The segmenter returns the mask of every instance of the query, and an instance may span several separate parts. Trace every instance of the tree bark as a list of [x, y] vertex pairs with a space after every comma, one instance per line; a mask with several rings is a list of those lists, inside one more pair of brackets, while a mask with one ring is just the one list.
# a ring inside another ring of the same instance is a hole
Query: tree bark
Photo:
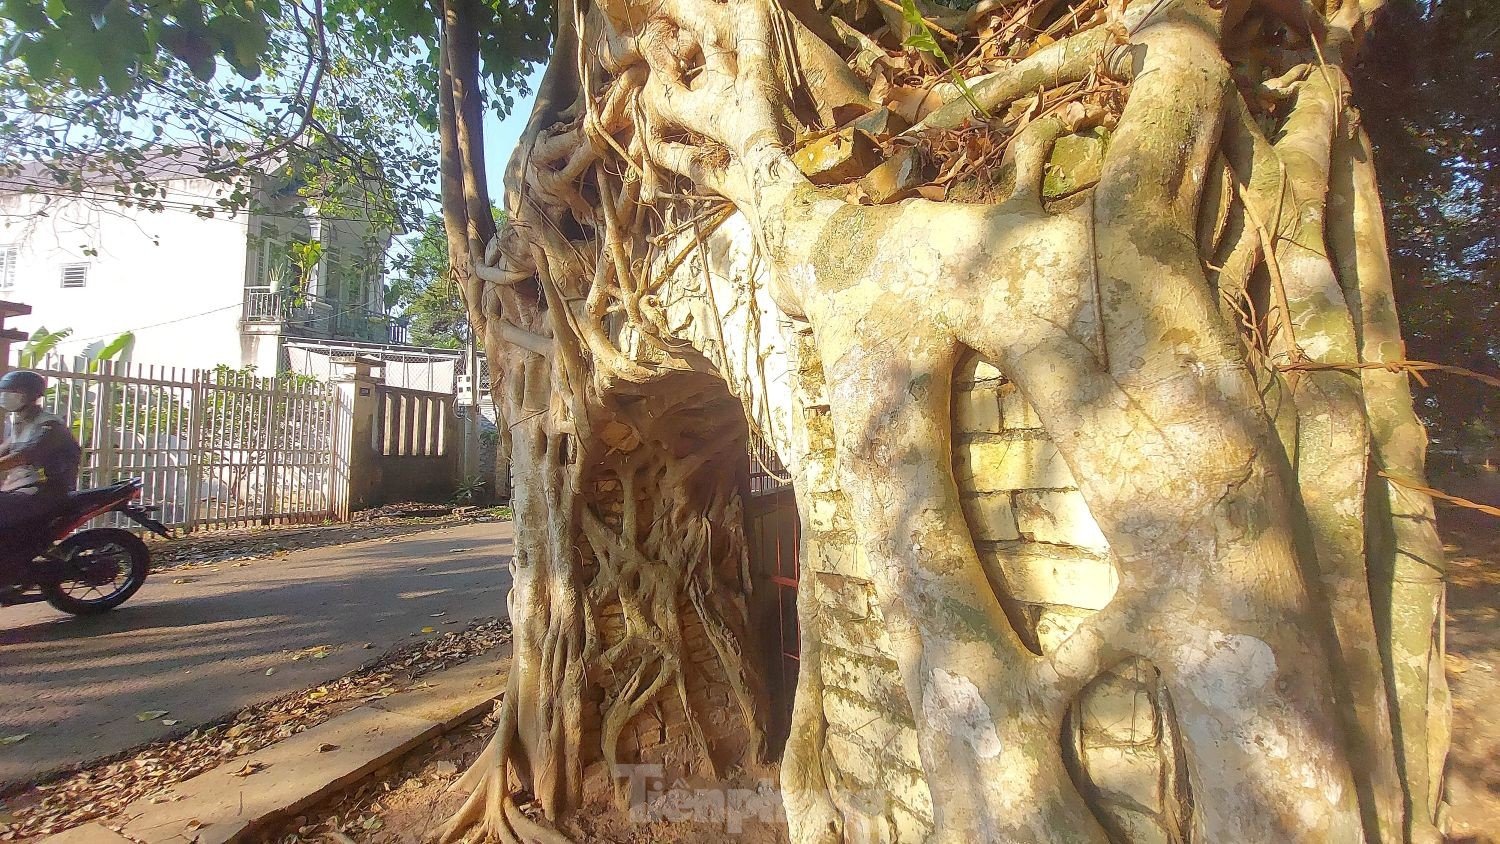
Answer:
[[[948, 60], [901, 52], [878, 17], [835, 2], [810, 30], [806, 11], [769, 0], [561, 3], [557, 54], [507, 178], [507, 225], [492, 232], [478, 130], [476, 34], [464, 0], [449, 0], [444, 17], [444, 207], [452, 254], [514, 430], [516, 660], [496, 741], [462, 782], [474, 795], [445, 832], [526, 841], [564, 837], [593, 776], [619, 781], [646, 749], [625, 739], [664, 705], [679, 715], [687, 770], [714, 778], [763, 758], [761, 690], [748, 650], [744, 522], [738, 489], [747, 430], [774, 444], [793, 477], [808, 532], [823, 489], [837, 489], [852, 521], [850, 545], [865, 561], [902, 699], [886, 713], [910, 712], [934, 841], [1437, 841], [1447, 723], [1442, 667], [1442, 555], [1429, 500], [1376, 474], [1421, 481], [1425, 443], [1404, 374], [1355, 366], [1402, 359], [1373, 169], [1342, 70], [1373, 10], [1350, 2], [1321, 13], [1268, 3], [1163, 2], [982, 4], [966, 17], [919, 6], [955, 29], [957, 74], [975, 75], [987, 48], [1010, 50], [944, 103], [903, 100], [891, 90]], [[955, 368], [977, 353], [1033, 407], [1102, 536], [1118, 585], [1110, 601], [1045, 649], [1004, 579], [988, 569], [955, 465]], [[1102, 678], [1129, 665], [1154, 677], [1162, 779], [1183, 778], [1155, 834], [1116, 823], [1065, 735], [1092, 729], [1078, 714]], [[866, 833], [830, 763], [831, 690], [824, 641], [839, 625], [810, 585], [799, 596], [803, 657], [781, 777], [793, 841], [849, 841]], [[859, 178], [908, 154], [942, 163], [943, 174], [880, 193]], [[1064, 145], [1106, 139], [1094, 173], [1063, 158]], [[848, 161], [828, 163], [809, 153], [842, 127]], [[735, 717], [706, 717], [713, 687]], [[982, 201], [947, 200], [964, 178]], [[902, 133], [880, 103], [918, 125]]]

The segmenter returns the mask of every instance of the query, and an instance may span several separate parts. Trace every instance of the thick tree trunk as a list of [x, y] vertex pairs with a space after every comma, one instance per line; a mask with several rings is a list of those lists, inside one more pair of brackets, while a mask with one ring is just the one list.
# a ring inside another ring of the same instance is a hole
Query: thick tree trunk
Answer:
[[[969, 14], [919, 4], [970, 75], [992, 50], [991, 75], [931, 103], [897, 93], [927, 60], [897, 44], [914, 22], [835, 2], [824, 17], [774, 2], [610, 1], [561, 7], [558, 50], [527, 134], [507, 174], [509, 223], [491, 240], [475, 131], [473, 41], [460, 4], [445, 17], [444, 194], [450, 241], [514, 431], [516, 663], [496, 743], [463, 780], [474, 796], [447, 831], [533, 841], [563, 836], [593, 777], [622, 781], [622, 764], [653, 759], [639, 725], [658, 723], [676, 769], [714, 778], [760, 760], [764, 699], [749, 652], [741, 495], [745, 428], [773, 443], [796, 482], [810, 552], [850, 551], [864, 562], [898, 699], [877, 717], [910, 721], [920, 783], [893, 800], [931, 803], [921, 831], [897, 821], [872, 832], [830, 753], [842, 693], [824, 641], [841, 634], [836, 587], [809, 583], [800, 596], [803, 650], [792, 731], [780, 761], [792, 840], [1074, 841], [1436, 841], [1447, 719], [1441, 668], [1442, 556], [1429, 501], [1379, 474], [1420, 482], [1425, 441], [1403, 374], [1356, 366], [1402, 359], [1373, 172], [1341, 69], [1371, 11], [1352, 3], [1315, 11], [1206, 1], [982, 4]], [[976, 515], [955, 462], [971, 445], [956, 438], [957, 369], [975, 356], [992, 364], [1033, 411], [1066, 469], [1036, 490], [1078, 490], [1117, 585], [1111, 598], [1047, 642], [1015, 587], [986, 560], [1002, 527]], [[1152, 703], [1156, 774], [1171, 798], [1147, 825], [1121, 821], [1101, 789], [1088, 711], [1128, 665]], [[1093, 170], [1063, 153], [1104, 138]], [[826, 500], [850, 522], [844, 541], [822, 513]], [[943, 165], [917, 199], [922, 157]], [[902, 133], [880, 102], [919, 125]], [[981, 201], [948, 201], [964, 180]], [[520, 794], [537, 800], [541, 819], [520, 811]]]
[[483, 254], [483, 245], [492, 239], [496, 230], [488, 189], [482, 126], [485, 103], [480, 81], [477, 23], [472, 0], [444, 0], [438, 8], [441, 27], [439, 82], [439, 125], [442, 214], [449, 247], [450, 273], [470, 306], [470, 323], [483, 329], [482, 290], [474, 268], [475, 256]]

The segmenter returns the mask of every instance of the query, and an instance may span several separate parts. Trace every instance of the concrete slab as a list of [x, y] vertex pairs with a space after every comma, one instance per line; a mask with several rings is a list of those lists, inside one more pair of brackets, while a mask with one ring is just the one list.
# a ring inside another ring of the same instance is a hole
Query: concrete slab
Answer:
[[41, 844], [133, 844], [130, 840], [111, 830], [97, 823], [88, 823], [43, 839]]
[[145, 844], [217, 844], [257, 840], [257, 831], [355, 782], [444, 729], [440, 722], [363, 706], [260, 751], [236, 759], [169, 789], [169, 802], [136, 801], [125, 809], [124, 835]]
[[447, 729], [488, 711], [505, 689], [510, 668], [510, 644], [506, 643], [502, 648], [473, 658], [460, 665], [431, 675], [425, 685], [398, 693], [369, 705], [385, 711], [440, 723]]
[[42, 840], [41, 844], [166, 844], [216, 844], [258, 841], [265, 828], [356, 782], [436, 735], [488, 711], [504, 691], [511, 664], [511, 644], [506, 644], [460, 665], [432, 674], [424, 685], [357, 709], [255, 753], [234, 759], [204, 774], [171, 787], [164, 802], [135, 801], [115, 821], [122, 820], [126, 838], [94, 822]]

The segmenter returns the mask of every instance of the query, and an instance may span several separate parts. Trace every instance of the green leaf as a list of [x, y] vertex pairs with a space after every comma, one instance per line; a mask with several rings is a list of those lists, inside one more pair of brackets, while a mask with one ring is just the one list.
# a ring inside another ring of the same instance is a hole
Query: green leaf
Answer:
[[23, 48], [21, 58], [26, 67], [27, 71], [33, 78], [42, 79], [54, 76], [58, 62], [58, 51], [60, 44], [59, 39], [48, 39], [32, 43]]
[[944, 67], [950, 67], [951, 65], [946, 55], [938, 44], [933, 33], [912, 0], [902, 0], [902, 16], [910, 31], [902, 44], [938, 58]]
[[318, 241], [307, 241], [290, 243], [289, 249], [293, 261], [304, 273], [310, 273], [313, 268], [317, 266], [323, 255], [323, 244]]
[[125, 33], [116, 34], [106, 31], [104, 40], [99, 52], [101, 74], [107, 87], [112, 94], [127, 95], [135, 86], [135, 76], [133, 70], [133, 51]]
[[267, 47], [268, 34], [263, 22], [229, 15], [221, 15], [208, 22], [208, 30], [217, 40], [225, 58], [238, 73], [248, 79], [257, 79], [261, 73], [260, 57]]
[[133, 333], [128, 331], [119, 335], [93, 355], [94, 362], [113, 360], [129, 348], [136, 339]]
[[97, 28], [101, 26], [100, 19], [109, 4], [107, 0], [66, 0], [65, 5], [71, 13], [91, 20]]
[[100, 86], [103, 70], [98, 48], [92, 43], [92, 29], [85, 33], [80, 33], [61, 44], [58, 58], [62, 69], [82, 87], [89, 90], [97, 90]]
[[20, 353], [20, 363], [26, 367], [35, 367], [62, 342], [72, 335], [72, 329], [63, 329], [56, 332], [50, 332], [42, 326], [35, 332]]
[[40, 32], [51, 28], [43, 10], [41, 4], [27, 0], [6, 0], [0, 7], [0, 16], [9, 19], [15, 26], [18, 32]]
[[986, 109], [980, 104], [967, 83], [957, 72], [950, 59], [938, 43], [934, 34], [912, 0], [902, 0], [902, 16], [910, 31], [902, 44], [934, 57], [947, 72], [950, 79], [977, 114], [987, 120], [991, 117]]
[[192, 30], [180, 24], [169, 24], [162, 28], [160, 39], [161, 43], [168, 51], [186, 64], [195, 77], [202, 81], [208, 81], [213, 77], [216, 67], [213, 44], [201, 31]]

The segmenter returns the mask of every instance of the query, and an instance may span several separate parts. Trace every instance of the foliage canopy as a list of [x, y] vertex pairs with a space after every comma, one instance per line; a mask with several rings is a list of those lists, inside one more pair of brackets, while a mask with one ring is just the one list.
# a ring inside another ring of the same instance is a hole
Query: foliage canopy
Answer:
[[[101, 180], [114, 186], [95, 198], [162, 208], [161, 173], [151, 165], [162, 156], [189, 153], [203, 176], [224, 185], [216, 206], [199, 209], [204, 213], [235, 211], [252, 201], [246, 178], [292, 161], [302, 199], [329, 213], [358, 217], [400, 228], [415, 229], [435, 202], [441, 25], [433, 5], [405, 0], [366, 3], [349, 0], [167, 0], [163, 2], [3, 0], [0, 45], [0, 187], [30, 165], [48, 173], [59, 191], [92, 196]], [[486, 105], [503, 113], [510, 108], [531, 64], [546, 57], [550, 3], [477, 4], [486, 38], [476, 46], [486, 82]]]

